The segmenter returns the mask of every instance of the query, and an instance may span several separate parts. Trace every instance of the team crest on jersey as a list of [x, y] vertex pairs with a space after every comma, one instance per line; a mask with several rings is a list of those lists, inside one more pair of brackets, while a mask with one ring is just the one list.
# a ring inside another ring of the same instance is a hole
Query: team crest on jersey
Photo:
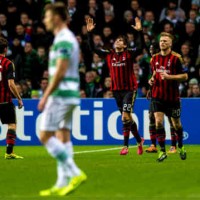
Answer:
[[114, 56], [113, 61], [116, 61], [116, 58]]
[[155, 65], [159, 65], [159, 62], [156, 62]]
[[124, 57], [122, 57], [122, 60], [125, 61], [127, 59]]

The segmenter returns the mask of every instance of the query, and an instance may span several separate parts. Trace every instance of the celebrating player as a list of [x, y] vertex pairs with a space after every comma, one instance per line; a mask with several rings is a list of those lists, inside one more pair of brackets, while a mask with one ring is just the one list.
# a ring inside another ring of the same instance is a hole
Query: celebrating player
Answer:
[[43, 95], [38, 105], [38, 109], [43, 112], [41, 121], [40, 132], [40, 139], [51, 156], [55, 158], [57, 162], [57, 183], [51, 188], [40, 192], [40, 196], [47, 196], [54, 195], [63, 196], [67, 194], [78, 187], [81, 183], [87, 179], [86, 175], [77, 166], [74, 161], [72, 153], [73, 153], [72, 144], [70, 141], [70, 134], [72, 114], [73, 110], [79, 103], [79, 75], [78, 71], [79, 53], [79, 48], [78, 43], [74, 35], [67, 27], [66, 22], [68, 18], [67, 9], [63, 3], [58, 2], [54, 4], [48, 4], [45, 8], [45, 14], [44, 23], [48, 31], [52, 31], [55, 36], [49, 55], [49, 68], [50, 82]]
[[[87, 24], [88, 37], [89, 43], [91, 50], [100, 56], [106, 57], [107, 63], [112, 81], [111, 88], [112, 91], [117, 104], [118, 108], [122, 115], [123, 130], [124, 140], [124, 146], [120, 152], [120, 155], [126, 155], [128, 152], [129, 140], [129, 136], [130, 130], [135, 138], [137, 142], [138, 146], [137, 152], [140, 156], [143, 152], [143, 147], [142, 147], [144, 140], [140, 136], [138, 132], [137, 126], [131, 115], [134, 102], [136, 97], [137, 87], [137, 83], [136, 78], [133, 71], [133, 61], [137, 54], [136, 49], [127, 49], [127, 41], [126, 37], [122, 35], [117, 37], [114, 43], [114, 49], [110, 50], [99, 49], [95, 49], [93, 44], [91, 32], [95, 27], [95, 25], [92, 18], [88, 18], [86, 22]], [[142, 48], [145, 46], [142, 32], [142, 28], [140, 19], [136, 17], [135, 20], [135, 26], [131, 26], [139, 32], [142, 44]]]
[[165, 147], [165, 130], [163, 126], [164, 114], [171, 117], [172, 123], [178, 137], [178, 144], [180, 156], [182, 160], [186, 160], [186, 153], [185, 149], [183, 145], [183, 130], [182, 125], [180, 120], [180, 116], [181, 112], [180, 107], [179, 82], [187, 80], [188, 76], [182, 69], [182, 60], [181, 55], [171, 50], [172, 45], [173, 41], [173, 37], [170, 33], [162, 32], [160, 36], [159, 47], [160, 45], [160, 52], [154, 55], [151, 60], [151, 63], [153, 74], [149, 82], [152, 87], [152, 98], [153, 110], [155, 118], [156, 126], [156, 133], [158, 142], [160, 146], [160, 152], [157, 161], [160, 162], [167, 158]]
[[16, 113], [14, 104], [12, 102], [12, 94], [17, 98], [18, 102], [18, 108], [22, 108], [23, 107], [23, 103], [21, 98], [19, 94], [14, 81], [15, 75], [15, 71], [14, 64], [8, 59], [5, 56], [7, 52], [8, 45], [8, 41], [4, 38], [0, 36], [0, 119], [2, 123], [3, 124], [7, 124], [8, 126], [6, 141], [7, 146], [6, 148], [5, 159], [23, 159], [23, 157], [17, 155], [13, 152], [13, 148], [15, 144], [16, 136]]

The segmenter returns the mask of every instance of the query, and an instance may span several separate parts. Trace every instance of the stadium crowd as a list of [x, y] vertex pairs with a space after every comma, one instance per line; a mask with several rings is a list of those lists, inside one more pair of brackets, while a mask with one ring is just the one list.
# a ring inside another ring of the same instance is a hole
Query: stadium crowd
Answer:
[[[189, 78], [187, 82], [181, 83], [179, 88], [182, 97], [200, 97], [200, 4], [200, 0], [153, 0], [149, 1], [143, 0], [125, 0], [121, 1], [107, 0], [66, 0], [70, 16], [70, 20], [69, 27], [74, 33], [80, 45], [80, 52], [79, 71], [81, 83], [80, 92], [82, 98], [91, 98], [95, 97], [102, 98], [111, 98], [113, 93], [109, 90], [111, 82], [105, 60], [100, 57], [96, 54], [92, 54], [88, 47], [86, 23], [85, 22], [88, 17], [92, 17], [96, 23], [95, 33], [93, 37], [93, 41], [96, 48], [101, 47], [109, 49], [113, 47], [114, 39], [120, 34], [126, 35], [128, 39], [129, 47], [134, 48], [135, 46], [140, 47], [136, 32], [131, 27], [137, 15], [142, 21], [144, 39], [148, 49], [153, 43], [155, 51], [158, 51], [158, 42], [160, 33], [163, 31], [171, 33], [175, 36], [173, 50], [181, 54], [184, 62], [183, 67], [187, 69]], [[53, 40], [53, 35], [46, 31], [42, 22], [44, 5], [52, 1], [48, 0], [0, 0], [0, 35], [6, 38], [9, 42], [9, 49], [7, 57], [14, 62], [16, 70], [16, 84], [22, 98], [40, 98], [48, 84], [48, 55], [49, 49]], [[138, 83], [138, 97], [145, 97], [148, 89], [148, 80], [151, 73], [150, 66], [150, 61], [151, 57], [144, 48], [135, 60], [133, 66]]]

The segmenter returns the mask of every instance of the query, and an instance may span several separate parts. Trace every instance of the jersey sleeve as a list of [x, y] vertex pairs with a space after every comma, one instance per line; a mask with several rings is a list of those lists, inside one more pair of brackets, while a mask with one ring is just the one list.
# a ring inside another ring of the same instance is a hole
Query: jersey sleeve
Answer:
[[150, 65], [152, 73], [153, 73], [153, 72], [155, 69], [154, 62], [154, 58], [152, 57], [150, 61]]
[[13, 63], [12, 62], [8, 65], [7, 70], [7, 79], [14, 79], [15, 77], [15, 68]]
[[69, 59], [71, 55], [72, 49], [73, 48], [72, 43], [71, 43], [67, 41], [61, 41], [57, 43], [56, 43], [54, 49], [56, 53], [56, 58], [59, 59], [57, 58], [65, 59]]
[[186, 73], [188, 72], [183, 68], [183, 61], [181, 57], [181, 56], [177, 58], [176, 66], [177, 72], [177, 74], [181, 74]]

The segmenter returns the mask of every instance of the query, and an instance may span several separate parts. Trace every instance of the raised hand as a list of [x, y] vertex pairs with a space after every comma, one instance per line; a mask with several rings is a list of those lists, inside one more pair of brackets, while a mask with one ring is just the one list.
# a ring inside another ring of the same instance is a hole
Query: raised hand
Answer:
[[87, 31], [90, 32], [94, 29], [96, 24], [94, 24], [94, 22], [92, 18], [88, 17], [86, 21], [86, 23]]
[[137, 31], [141, 31], [142, 29], [142, 25], [141, 20], [137, 17], [135, 17], [135, 27], [134, 25], [130, 25]]

